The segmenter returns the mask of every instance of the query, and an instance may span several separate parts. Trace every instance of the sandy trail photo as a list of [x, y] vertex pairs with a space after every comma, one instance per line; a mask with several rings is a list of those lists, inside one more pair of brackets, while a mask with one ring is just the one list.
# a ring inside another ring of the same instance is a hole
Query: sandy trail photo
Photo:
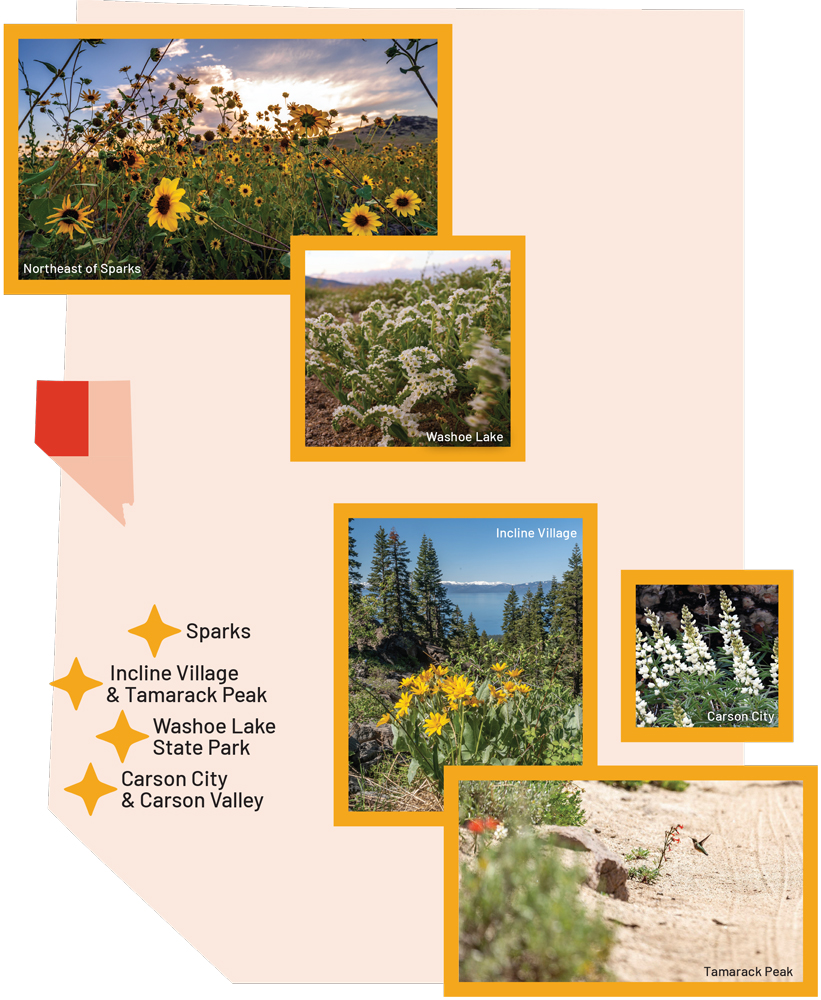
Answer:
[[[579, 782], [588, 819], [586, 827], [622, 856], [637, 847], [650, 847], [652, 860], [658, 853], [665, 827], [683, 822], [682, 838], [655, 884], [628, 883], [630, 902], [604, 898], [604, 912], [617, 929], [617, 941], [607, 964], [617, 979], [624, 981], [720, 982], [705, 975], [705, 968], [792, 968], [793, 977], [762, 977], [754, 981], [802, 982], [803, 794], [801, 782], [695, 781], [683, 794], [647, 785], [633, 792], [598, 782]], [[709, 832], [706, 857], [692, 848], [690, 837], [704, 838]], [[583, 887], [593, 906], [602, 897]]]

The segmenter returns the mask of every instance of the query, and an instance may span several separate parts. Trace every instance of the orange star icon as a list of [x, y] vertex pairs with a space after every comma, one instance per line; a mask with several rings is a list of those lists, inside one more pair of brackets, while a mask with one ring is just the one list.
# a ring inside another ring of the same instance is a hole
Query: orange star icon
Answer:
[[149, 735], [133, 729], [130, 725], [124, 711], [121, 711], [116, 724], [113, 729], [97, 735], [97, 738], [110, 743], [115, 747], [121, 762], [125, 762], [128, 751], [132, 745], [150, 737]]
[[72, 794], [80, 796], [84, 802], [89, 815], [92, 815], [99, 799], [103, 796], [117, 790], [115, 786], [108, 785], [99, 780], [90, 762], [82, 781], [63, 789]]
[[146, 622], [138, 626], [128, 630], [130, 634], [138, 635], [147, 641], [153, 657], [156, 657], [163, 640], [182, 631], [163, 622], [155, 604], [153, 606]]
[[84, 694], [97, 686], [101, 686], [103, 682], [91, 678], [84, 674], [78, 659], [75, 657], [69, 673], [60, 679], [50, 682], [50, 685], [68, 692], [75, 710], [78, 710]]

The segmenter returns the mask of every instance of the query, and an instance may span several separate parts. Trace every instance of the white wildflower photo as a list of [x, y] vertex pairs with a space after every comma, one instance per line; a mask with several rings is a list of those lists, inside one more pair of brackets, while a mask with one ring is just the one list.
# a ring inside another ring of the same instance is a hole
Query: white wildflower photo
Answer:
[[635, 727], [640, 728], [777, 728], [779, 724], [779, 627], [780, 587], [777, 583], [699, 584], [665, 584], [636, 584], [635, 663]]
[[510, 251], [408, 251], [325, 252], [306, 251], [305, 361], [306, 394], [305, 447], [444, 448], [457, 447], [511, 449], [511, 272]]

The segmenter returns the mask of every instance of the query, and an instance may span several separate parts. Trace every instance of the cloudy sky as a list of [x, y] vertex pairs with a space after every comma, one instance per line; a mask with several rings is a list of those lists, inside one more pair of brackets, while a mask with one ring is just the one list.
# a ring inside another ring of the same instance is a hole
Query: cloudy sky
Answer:
[[[340, 112], [338, 123], [347, 129], [359, 123], [361, 114], [388, 116], [393, 114], [437, 116], [437, 110], [413, 73], [401, 74], [398, 68], [409, 64], [401, 55], [388, 64], [385, 52], [392, 40], [331, 39], [325, 40], [215, 40], [175, 39], [156, 71], [147, 69], [158, 81], [153, 86], [157, 99], [165, 90], [165, 85], [179, 74], [200, 80], [200, 85], [192, 89], [205, 99], [206, 109], [195, 121], [199, 128], [213, 127], [220, 121], [217, 114], [209, 111], [208, 89], [214, 84], [238, 91], [252, 118], [270, 104], [286, 105], [281, 93], [289, 92], [289, 100], [327, 110], [334, 108]], [[164, 51], [169, 38], [137, 40], [113, 39], [94, 49], [85, 49], [81, 58], [82, 69], [76, 75], [92, 79], [91, 88], [100, 92], [104, 101], [117, 96], [117, 86], [128, 92], [120, 67], [131, 65], [131, 75], [141, 71], [152, 46]], [[37, 59], [61, 68], [75, 43], [70, 40], [20, 40], [19, 52], [31, 88], [41, 90], [49, 85], [53, 75]], [[437, 47], [422, 52], [423, 77], [433, 94], [437, 95]], [[47, 117], [35, 111], [35, 126], [42, 130]], [[28, 99], [21, 93], [19, 121], [28, 108]], [[27, 85], [20, 75], [20, 87]]]
[[415, 280], [421, 277], [423, 271], [429, 276], [437, 272], [460, 272], [472, 266], [489, 267], [494, 259], [501, 259], [509, 270], [511, 253], [507, 250], [491, 251], [396, 251], [362, 250], [358, 248], [353, 251], [306, 251], [306, 276], [330, 279], [355, 284], [368, 284], [396, 279]]

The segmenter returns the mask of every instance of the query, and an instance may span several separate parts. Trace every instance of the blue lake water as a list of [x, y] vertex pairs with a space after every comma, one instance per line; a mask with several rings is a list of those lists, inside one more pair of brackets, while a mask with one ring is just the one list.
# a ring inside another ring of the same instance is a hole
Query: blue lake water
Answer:
[[509, 591], [503, 592], [471, 593], [453, 593], [448, 587], [448, 597], [454, 604], [458, 605], [466, 622], [470, 613], [474, 615], [479, 633], [485, 630], [489, 635], [502, 634], [503, 610]]

